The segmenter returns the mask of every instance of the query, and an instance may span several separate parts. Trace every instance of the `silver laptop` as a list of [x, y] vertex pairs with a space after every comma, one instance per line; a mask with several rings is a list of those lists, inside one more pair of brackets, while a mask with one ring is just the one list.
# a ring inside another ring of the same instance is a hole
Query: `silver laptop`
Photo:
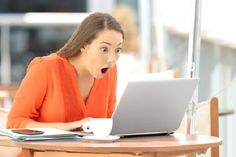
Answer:
[[110, 135], [128, 136], [133, 135], [141, 135], [156, 134], [171, 133], [177, 130], [182, 120], [186, 110], [190, 102], [199, 79], [190, 79], [186, 78], [178, 79], [155, 79], [142, 79], [130, 80], [127, 85], [118, 105], [115, 110], [113, 116], [113, 127]]

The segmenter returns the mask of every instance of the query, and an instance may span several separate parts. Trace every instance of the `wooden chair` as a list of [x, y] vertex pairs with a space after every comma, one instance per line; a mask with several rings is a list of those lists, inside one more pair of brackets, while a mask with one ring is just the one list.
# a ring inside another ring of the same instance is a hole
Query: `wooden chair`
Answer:
[[12, 101], [15, 95], [17, 90], [18, 90], [18, 85], [13, 84], [9, 85], [0, 85], [0, 107], [5, 108], [3, 107], [7, 107], [3, 105], [6, 105], [4, 104], [7, 99], [10, 99]]
[[[205, 101], [198, 104], [196, 105], [198, 105], [196, 113], [196, 129], [197, 133], [202, 134], [214, 136], [219, 137], [219, 121], [218, 98], [214, 97], [209, 100], [210, 101]], [[198, 155], [201, 157], [219, 157], [219, 147], [215, 147], [210, 149], [205, 153], [207, 154]], [[179, 130], [178, 128], [177, 133], [180, 132], [182, 133], [185, 132], [186, 124], [186, 118], [184, 118], [181, 124]]]
[[[20, 148], [6, 147], [0, 146], [0, 157], [15, 157], [19, 154], [21, 150]], [[7, 118], [7, 117], [9, 110], [4, 108], [0, 108], [0, 129], [2, 129], [6, 128]]]

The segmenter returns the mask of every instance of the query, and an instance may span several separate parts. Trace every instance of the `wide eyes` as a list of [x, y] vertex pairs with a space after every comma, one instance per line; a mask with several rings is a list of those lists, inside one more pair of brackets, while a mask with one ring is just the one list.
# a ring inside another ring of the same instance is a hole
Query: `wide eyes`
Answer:
[[108, 50], [108, 48], [104, 47], [100, 48], [100, 51], [103, 52], [107, 52]]
[[[101, 46], [100, 51], [104, 53], [104, 52], [108, 52], [109, 51], [107, 47], [102, 47]], [[120, 48], [116, 48], [115, 51], [115, 53], [121, 53], [122, 51], [122, 49]]]
[[122, 51], [122, 49], [120, 48], [118, 48], [116, 49], [115, 50], [116, 53], [121, 53]]

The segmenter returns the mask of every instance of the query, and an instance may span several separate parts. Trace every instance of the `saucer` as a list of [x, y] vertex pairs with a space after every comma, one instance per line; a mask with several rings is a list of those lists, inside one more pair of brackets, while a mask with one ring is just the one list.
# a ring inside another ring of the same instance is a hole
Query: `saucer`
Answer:
[[90, 135], [86, 136], [83, 136], [82, 139], [92, 142], [112, 142], [119, 139], [121, 138], [118, 136], [114, 136], [102, 137], [98, 137]]

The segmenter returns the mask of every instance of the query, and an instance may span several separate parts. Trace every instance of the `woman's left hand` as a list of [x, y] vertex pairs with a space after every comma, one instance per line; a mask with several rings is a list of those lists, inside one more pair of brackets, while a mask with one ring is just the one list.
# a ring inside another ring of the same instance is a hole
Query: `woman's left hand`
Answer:
[[83, 130], [82, 127], [85, 123], [89, 122], [92, 118], [90, 117], [86, 117], [88, 118], [85, 118], [79, 121], [76, 121], [68, 123], [68, 129], [66, 130]]

